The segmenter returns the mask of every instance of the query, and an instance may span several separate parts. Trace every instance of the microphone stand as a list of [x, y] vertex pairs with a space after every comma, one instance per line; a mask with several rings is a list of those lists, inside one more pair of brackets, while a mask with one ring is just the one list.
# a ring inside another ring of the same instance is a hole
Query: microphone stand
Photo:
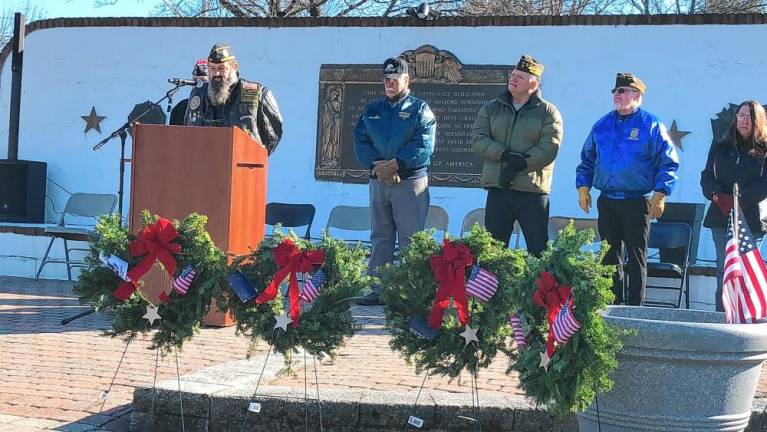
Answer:
[[162, 109], [160, 103], [167, 99], [171, 103], [173, 95], [181, 89], [185, 84], [176, 84], [175, 87], [166, 92], [163, 97], [150, 105], [149, 108], [132, 120], [129, 120], [93, 147], [94, 151], [98, 150], [111, 140], [119, 136], [121, 143], [121, 152], [119, 168], [120, 173], [118, 195], [118, 216], [122, 222], [123, 210], [124, 182], [124, 175], [126, 159], [125, 158], [125, 148], [127, 133], [128, 129], [132, 127], [134, 123], [140, 122], [141, 118], [147, 114], [155, 107]]
[[[96, 312], [95, 308], [90, 308], [89, 310], [65, 319], [61, 320], [60, 324], [62, 325], [66, 325], [72, 321], [76, 320], [83, 317], [87, 316]], [[115, 306], [115, 304], [109, 304], [102, 307], [101, 311], [109, 309]]]

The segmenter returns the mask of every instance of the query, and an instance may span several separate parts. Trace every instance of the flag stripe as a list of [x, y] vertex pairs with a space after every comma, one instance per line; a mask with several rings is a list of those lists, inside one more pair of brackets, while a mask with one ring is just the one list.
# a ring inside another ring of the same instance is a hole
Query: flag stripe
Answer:
[[481, 268], [478, 264], [474, 264], [470, 273], [469, 279], [466, 286], [467, 294], [476, 298], [481, 301], [486, 302], [490, 300], [497, 290], [499, 282], [496, 276], [491, 272]]
[[172, 285], [173, 289], [182, 294], [186, 294], [192, 283], [196, 274], [196, 270], [191, 266], [184, 269], [179, 276], [173, 280]]
[[750, 276], [750, 280], [752, 284], [752, 288], [756, 293], [762, 316], [767, 315], [767, 308], [766, 310], [767, 303], [764, 291], [759, 287], [765, 287], [767, 284], [767, 280], [765, 280], [765, 275], [767, 275], [767, 269], [764, 265], [764, 262], [757, 252], [756, 254], [748, 254], [745, 264], [745, 266]]
[[322, 270], [318, 270], [311, 278], [305, 282], [301, 291], [300, 296], [300, 301], [307, 303], [311, 303], [319, 294], [320, 290], [326, 281], [326, 276]]
[[759, 251], [756, 247], [751, 233], [748, 226], [742, 217], [742, 210], [738, 219], [739, 230], [734, 230], [734, 210], [730, 215], [728, 223], [728, 242], [726, 246], [722, 301], [725, 309], [725, 316], [728, 323], [754, 323], [767, 316], [767, 295], [764, 291], [767, 287], [767, 269]]
[[512, 326], [513, 331], [516, 345], [518, 349], [524, 349], [527, 345], [526, 339], [522, 328], [520, 319], [518, 313], [510, 314], [509, 320]]
[[552, 324], [550, 331], [553, 332], [555, 341], [559, 343], [565, 343], [580, 329], [581, 325], [575, 318], [571, 310], [572, 304], [572, 299], [568, 299], [564, 303]]

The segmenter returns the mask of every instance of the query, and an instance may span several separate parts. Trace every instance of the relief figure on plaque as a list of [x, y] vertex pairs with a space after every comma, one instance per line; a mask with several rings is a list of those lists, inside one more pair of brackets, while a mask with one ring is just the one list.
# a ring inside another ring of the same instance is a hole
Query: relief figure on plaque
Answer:
[[453, 84], [457, 83], [463, 79], [460, 70], [460, 66], [457, 60], [448, 54], [446, 56], [442, 50], [437, 57], [437, 62], [434, 74], [434, 78], [439, 81], [446, 82]]
[[322, 121], [321, 167], [326, 168], [336, 168], [340, 166], [341, 162], [341, 133], [342, 95], [342, 88], [339, 86], [329, 86], [326, 91]]

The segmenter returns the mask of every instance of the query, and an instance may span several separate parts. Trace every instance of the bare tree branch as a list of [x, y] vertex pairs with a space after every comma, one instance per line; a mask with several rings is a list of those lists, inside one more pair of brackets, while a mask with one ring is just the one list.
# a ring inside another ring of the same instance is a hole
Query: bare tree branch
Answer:
[[[424, 1], [428, 1], [432, 9], [438, 11], [443, 15], [458, 15], [513, 16], [540, 15], [544, 16], [573, 15], [639, 14], [644, 15], [665, 14], [720, 13], [738, 13], [765, 12], [767, 8], [761, 0], [536, 0], [153, 0], [157, 2], [156, 14], [163, 16], [230, 16], [243, 18], [254, 17], [310, 17], [333, 16], [403, 16], [409, 8], [416, 7]], [[94, 0], [97, 5], [110, 5], [120, 1], [142, 1], [138, 0]]]
[[26, 24], [28, 23], [46, 18], [47, 14], [46, 10], [35, 5], [33, 5], [28, 1], [17, 1], [13, 3], [5, 5], [0, 10], [0, 47], [4, 46], [12, 38], [15, 22], [15, 12], [21, 12], [25, 17]]

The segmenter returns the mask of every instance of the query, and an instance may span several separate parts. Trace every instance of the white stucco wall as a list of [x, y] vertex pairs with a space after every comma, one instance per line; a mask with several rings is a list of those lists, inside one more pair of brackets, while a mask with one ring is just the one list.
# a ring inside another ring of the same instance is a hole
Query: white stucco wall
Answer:
[[[48, 162], [48, 177], [71, 191], [116, 192], [118, 179], [119, 139], [94, 153], [90, 148], [125, 121], [135, 102], [158, 99], [168, 88], [167, 77], [187, 77], [196, 58], [204, 58], [213, 42], [227, 41], [235, 48], [243, 77], [264, 83], [275, 92], [285, 120], [285, 136], [271, 160], [268, 201], [311, 202], [317, 206], [315, 236], [325, 222], [331, 208], [336, 204], [367, 205], [367, 186], [315, 181], [313, 174], [316, 137], [319, 68], [322, 63], [377, 63], [392, 55], [427, 44], [452, 51], [465, 64], [514, 64], [522, 53], [530, 53], [544, 63], [543, 96], [558, 105], [565, 123], [564, 143], [557, 159], [551, 201], [551, 215], [584, 216], [578, 205], [573, 179], [582, 143], [593, 123], [612, 108], [610, 91], [617, 71], [633, 71], [649, 85], [644, 107], [664, 119], [668, 126], [675, 119], [680, 129], [693, 132], [684, 138], [679, 183], [669, 201], [703, 202], [698, 181], [712, 137], [710, 119], [726, 105], [750, 98], [764, 99], [762, 42], [767, 34], [765, 25], [679, 25], [671, 26], [613, 26], [370, 28], [156, 28], [120, 27], [58, 28], [34, 31], [26, 38], [19, 158]], [[432, 203], [444, 207], [451, 216], [450, 231], [457, 235], [463, 216], [471, 209], [484, 206], [484, 190], [435, 187], [431, 189]], [[0, 255], [42, 256], [39, 239], [0, 233]], [[0, 77], [0, 158], [6, 155], [11, 72], [9, 56]], [[88, 114], [92, 105], [107, 118], [101, 124], [102, 133], [83, 134], [84, 123], [79, 116]], [[55, 220], [51, 201], [61, 211], [68, 196], [49, 182], [48, 219]], [[14, 258], [0, 258], [0, 274], [29, 274]], [[699, 257], [713, 260], [713, 249], [707, 229], [703, 229]], [[52, 267], [43, 274], [54, 277], [64, 274]]]

